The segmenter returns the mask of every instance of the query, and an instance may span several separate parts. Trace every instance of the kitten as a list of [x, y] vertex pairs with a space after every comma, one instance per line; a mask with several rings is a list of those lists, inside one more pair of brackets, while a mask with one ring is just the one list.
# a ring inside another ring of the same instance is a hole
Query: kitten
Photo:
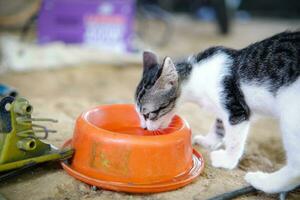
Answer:
[[217, 118], [210, 132], [205, 136], [198, 135], [193, 138], [194, 142], [212, 150], [210, 157], [213, 166], [231, 169], [236, 167], [243, 153], [251, 121], [256, 114], [266, 114], [278, 118], [282, 133], [283, 141], [287, 156], [287, 164], [282, 168], [274, 173], [252, 172], [247, 173], [245, 177], [246, 181], [258, 189], [270, 193], [274, 193], [291, 190], [300, 184], [300, 92], [300, 32], [283, 32], [239, 50], [222, 47], [213, 47], [174, 64], [170, 58], [166, 57], [161, 66], [158, 62], [156, 55], [150, 52], [143, 52], [143, 65], [144, 69], [142, 79], [137, 88], [135, 98], [137, 111], [140, 117], [142, 127], [153, 130], [167, 127], [171, 120], [180, 102], [187, 101], [194, 102], [215, 113]]

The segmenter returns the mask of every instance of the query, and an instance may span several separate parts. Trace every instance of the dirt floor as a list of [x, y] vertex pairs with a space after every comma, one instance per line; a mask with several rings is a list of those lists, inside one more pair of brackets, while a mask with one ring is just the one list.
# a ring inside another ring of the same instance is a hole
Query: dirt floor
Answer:
[[[137, 195], [101, 190], [93, 191], [86, 185], [76, 180], [65, 173], [58, 164], [46, 164], [8, 181], [0, 184], [0, 193], [11, 200], [104, 200], [108, 199], [121, 200], [146, 200], [171, 200], [175, 199], [196, 200], [204, 200], [217, 194], [232, 190], [246, 185], [243, 177], [247, 171], [261, 170], [271, 172], [281, 167], [285, 161], [285, 157], [277, 122], [272, 119], [263, 119], [253, 124], [247, 146], [246, 152], [237, 169], [229, 171], [212, 167], [208, 158], [208, 152], [200, 147], [194, 147], [203, 153], [206, 163], [205, 169], [201, 176], [193, 183], [181, 189], [164, 193], [144, 195]], [[34, 117], [49, 117], [58, 119], [59, 123], [52, 126], [59, 132], [52, 135], [46, 141], [58, 146], [71, 137], [75, 119], [82, 112], [90, 108], [101, 104], [122, 103], [133, 103], [133, 94], [141, 73], [141, 66], [104, 66], [88, 64], [80, 64], [80, 66], [65, 69], [17, 73], [10, 72], [0, 75], [1, 82], [11, 85], [18, 89], [21, 95], [26, 97], [34, 105]], [[173, 57], [185, 56], [190, 53], [199, 51], [213, 45], [222, 45], [239, 48], [280, 31], [299, 27], [300, 21], [278, 21], [256, 20], [245, 23], [237, 22], [233, 28], [232, 34], [223, 38], [217, 34], [214, 25], [197, 22], [183, 18], [178, 18], [174, 23], [174, 33], [168, 46], [159, 50], [160, 55], [169, 55]], [[179, 114], [187, 119], [192, 128], [194, 134], [206, 134], [213, 120], [214, 116], [191, 104], [187, 104], [179, 110]], [[277, 195], [266, 195], [259, 192], [257, 195], [247, 196], [238, 199], [257, 199], [266, 200], [277, 199]], [[300, 190], [289, 193], [288, 199], [300, 199]]]

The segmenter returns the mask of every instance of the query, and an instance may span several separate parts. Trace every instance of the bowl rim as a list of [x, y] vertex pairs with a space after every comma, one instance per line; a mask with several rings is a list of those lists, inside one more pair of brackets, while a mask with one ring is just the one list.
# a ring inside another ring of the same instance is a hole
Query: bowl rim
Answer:
[[99, 111], [102, 107], [121, 106], [129, 106], [134, 108], [134, 104], [130, 104], [120, 103], [118, 104], [105, 104], [98, 106], [92, 108], [84, 112], [77, 118], [76, 123], [77, 124], [79, 120], [81, 120], [90, 127], [99, 132], [100, 130], [102, 133], [111, 134], [118, 134], [118, 136], [121, 136], [122, 134], [122, 138], [151, 138], [155, 139], [164, 138], [172, 138], [176, 135], [182, 134], [182, 130], [186, 129], [184, 128], [188, 129], [189, 132], [191, 132], [191, 129], [189, 125], [185, 119], [176, 114], [175, 114], [173, 118], [176, 117], [181, 121], [182, 125], [175, 131], [167, 134], [153, 135], [140, 135], [128, 134], [124, 134], [119, 132], [115, 132], [107, 129], [102, 128], [98, 126], [97, 126], [88, 120], [87, 117], [91, 112]]

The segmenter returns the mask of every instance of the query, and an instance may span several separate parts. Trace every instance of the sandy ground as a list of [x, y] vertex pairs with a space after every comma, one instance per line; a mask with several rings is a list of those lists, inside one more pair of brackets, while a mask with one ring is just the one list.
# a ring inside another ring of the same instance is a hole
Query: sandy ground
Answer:
[[[81, 199], [88, 200], [104, 200], [108, 199], [121, 200], [127, 199], [138, 200], [170, 200], [174, 199], [197, 200], [203, 200], [220, 193], [246, 185], [243, 177], [247, 171], [252, 170], [274, 171], [282, 166], [285, 160], [278, 124], [274, 119], [263, 119], [253, 124], [245, 153], [238, 168], [230, 171], [220, 169], [216, 169], [211, 166], [207, 151], [197, 146], [195, 148], [202, 152], [206, 161], [206, 166], [204, 171], [195, 182], [181, 189], [164, 193], [144, 195], [137, 195], [101, 190], [93, 191], [86, 185], [67, 175], [58, 164], [46, 164], [8, 181], [0, 184], [0, 192], [9, 200], [77, 200]], [[57, 118], [59, 123], [51, 126], [58, 130], [58, 133], [52, 134], [47, 141], [59, 147], [64, 141], [72, 136], [74, 121], [81, 112], [97, 105], [111, 103], [133, 103], [133, 94], [141, 73], [141, 66], [126, 66], [122, 67], [93, 65], [89, 64], [81, 64], [73, 68], [54, 70], [19, 73], [12, 72], [0, 75], [0, 81], [13, 86], [34, 105], [34, 116]], [[262, 20], [245, 23], [238, 22], [234, 27], [232, 34], [226, 37], [221, 37], [216, 34], [214, 25], [179, 18], [174, 23], [174, 33], [168, 46], [158, 50], [160, 54], [176, 57], [187, 55], [191, 52], [196, 52], [213, 45], [222, 45], [239, 48], [277, 32], [292, 28], [299, 27], [300, 22], [282, 21], [262, 21]], [[187, 104], [179, 110], [179, 114], [186, 118], [192, 128], [194, 134], [206, 134], [213, 120], [214, 116], [191, 104]], [[259, 199], [266, 200], [277, 199], [277, 195], [266, 195], [259, 192], [257, 195], [247, 196], [238, 199]], [[288, 199], [300, 199], [300, 191], [290, 192]]]

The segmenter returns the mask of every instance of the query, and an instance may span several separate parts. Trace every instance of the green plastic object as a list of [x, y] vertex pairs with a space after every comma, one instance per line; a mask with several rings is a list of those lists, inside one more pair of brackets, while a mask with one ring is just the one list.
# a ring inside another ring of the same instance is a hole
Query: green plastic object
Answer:
[[[46, 143], [40, 140], [43, 139], [47, 139], [48, 133], [55, 132], [54, 130], [49, 130], [45, 127], [34, 123], [36, 121], [42, 121], [55, 122], [57, 120], [36, 118], [32, 118], [31, 115], [33, 108], [26, 99], [22, 98], [4, 97], [0, 102], [0, 172], [14, 169], [25, 166], [30, 163], [38, 163], [60, 159], [65, 159], [72, 156], [73, 151], [69, 149], [61, 151], [56, 148], [52, 145]], [[45, 135], [42, 137], [37, 135], [38, 131], [39, 132]]]

